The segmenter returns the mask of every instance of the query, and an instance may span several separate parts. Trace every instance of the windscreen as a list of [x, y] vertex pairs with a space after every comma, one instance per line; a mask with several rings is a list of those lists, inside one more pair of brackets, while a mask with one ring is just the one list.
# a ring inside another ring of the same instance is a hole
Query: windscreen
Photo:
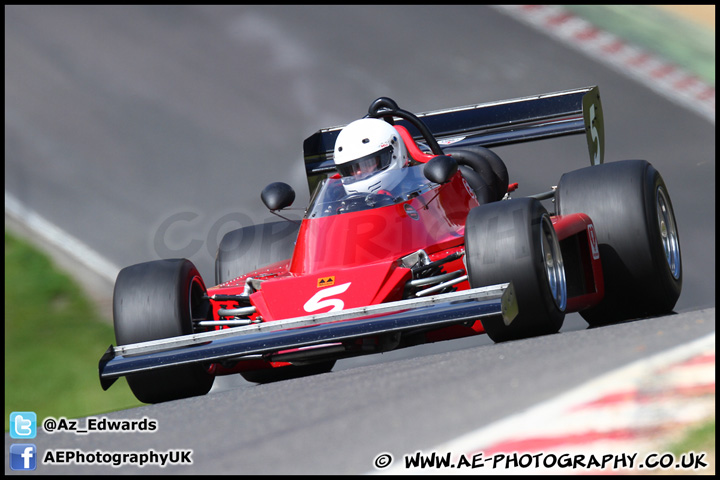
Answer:
[[355, 191], [351, 183], [345, 184], [339, 175], [334, 175], [323, 180], [309, 206], [306, 218], [316, 218], [377, 208], [403, 202], [428, 191], [438, 185], [426, 179], [423, 173], [423, 165], [417, 165], [383, 172], [382, 188], [376, 193]]

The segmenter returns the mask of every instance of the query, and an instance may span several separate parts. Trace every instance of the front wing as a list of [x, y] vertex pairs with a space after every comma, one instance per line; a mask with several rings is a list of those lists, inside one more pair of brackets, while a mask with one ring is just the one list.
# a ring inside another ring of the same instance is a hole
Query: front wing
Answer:
[[121, 376], [193, 363], [213, 363], [286, 350], [368, 337], [429, 327], [441, 327], [491, 317], [501, 318], [508, 326], [517, 314], [517, 304], [512, 283], [501, 284], [416, 299], [404, 300], [328, 313], [175, 337], [115, 347], [111, 345], [99, 361], [99, 373], [101, 385], [105, 391]]

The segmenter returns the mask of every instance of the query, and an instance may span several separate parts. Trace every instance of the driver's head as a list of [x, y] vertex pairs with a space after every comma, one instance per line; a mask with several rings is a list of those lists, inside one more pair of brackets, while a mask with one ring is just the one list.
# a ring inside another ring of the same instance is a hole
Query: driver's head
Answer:
[[374, 192], [383, 188], [382, 181], [382, 172], [392, 169], [404, 167], [408, 161], [407, 151], [403, 142], [395, 128], [384, 120], [369, 118], [354, 121], [341, 130], [336, 140], [334, 151], [334, 160], [336, 167], [342, 178], [343, 183], [349, 190]]

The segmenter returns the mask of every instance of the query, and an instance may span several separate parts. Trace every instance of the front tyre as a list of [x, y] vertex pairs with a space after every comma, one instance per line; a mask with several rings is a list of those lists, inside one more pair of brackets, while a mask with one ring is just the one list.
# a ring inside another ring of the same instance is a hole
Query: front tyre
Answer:
[[561, 252], [557, 236], [547, 211], [538, 200], [530, 198], [520, 198], [478, 206], [471, 210], [467, 218], [465, 235], [466, 245], [466, 262], [470, 285], [474, 288], [509, 282], [513, 282], [519, 309], [518, 314], [508, 326], [499, 319], [481, 321], [485, 330], [493, 341], [500, 342], [548, 334], [557, 333], [563, 324], [567, 299], [567, 289]]
[[[210, 305], [207, 299], [205, 285], [195, 266], [187, 259], [174, 259], [147, 262], [127, 267], [120, 271], [115, 284], [113, 300], [113, 311], [115, 335], [118, 346], [184, 335], [193, 333], [193, 318], [206, 320], [210, 315]], [[166, 368], [160, 370], [128, 375], [126, 380], [137, 399], [145, 403], [155, 403], [206, 394], [212, 386], [214, 379], [205, 366], [195, 364]]]
[[579, 212], [587, 214], [593, 222], [598, 241], [604, 279], [605, 295], [600, 304], [580, 313], [591, 326], [608, 324], [628, 319], [666, 314], [672, 311], [682, 290], [682, 267], [678, 229], [667, 188], [659, 172], [645, 160], [626, 160], [585, 168], [564, 174], [559, 182], [556, 194], [558, 214], [562, 215]]

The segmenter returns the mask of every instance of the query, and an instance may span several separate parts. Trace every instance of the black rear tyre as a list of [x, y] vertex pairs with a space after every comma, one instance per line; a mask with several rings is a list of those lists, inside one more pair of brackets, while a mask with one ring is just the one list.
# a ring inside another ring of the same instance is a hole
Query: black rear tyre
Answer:
[[[205, 285], [195, 266], [187, 259], [175, 259], [147, 262], [127, 267], [120, 271], [115, 284], [113, 306], [115, 336], [118, 345], [123, 345], [178, 336], [193, 333], [193, 319], [208, 319], [210, 315], [210, 305], [208, 300], [203, 298], [206, 293]], [[126, 376], [128, 383], [135, 396], [143, 403], [157, 403], [182, 398], [206, 394], [213, 385], [214, 376], [210, 375], [206, 367], [201, 365], [188, 365], [135, 374]]]
[[507, 325], [501, 320], [482, 320], [484, 329], [491, 339], [496, 342], [519, 339], [558, 332], [563, 324], [567, 299], [567, 290], [561, 252], [556, 233], [546, 210], [539, 201], [531, 198], [518, 198], [479, 206], [471, 210], [466, 221], [466, 262], [470, 285], [474, 288], [509, 282], [513, 283], [520, 313]]
[[281, 221], [256, 225], [252, 225], [231, 231], [224, 235], [217, 252], [215, 263], [215, 281], [218, 285], [273, 263], [291, 258], [299, 229], [299, 225], [288, 221]]
[[593, 221], [598, 242], [604, 278], [605, 296], [599, 305], [580, 313], [590, 325], [602, 325], [629, 319], [670, 313], [678, 300], [682, 286], [682, 271], [679, 234], [668, 191], [660, 174], [651, 164], [643, 160], [626, 160], [588, 167], [562, 175], [556, 194], [557, 206], [559, 215], [580, 212], [587, 214]]

